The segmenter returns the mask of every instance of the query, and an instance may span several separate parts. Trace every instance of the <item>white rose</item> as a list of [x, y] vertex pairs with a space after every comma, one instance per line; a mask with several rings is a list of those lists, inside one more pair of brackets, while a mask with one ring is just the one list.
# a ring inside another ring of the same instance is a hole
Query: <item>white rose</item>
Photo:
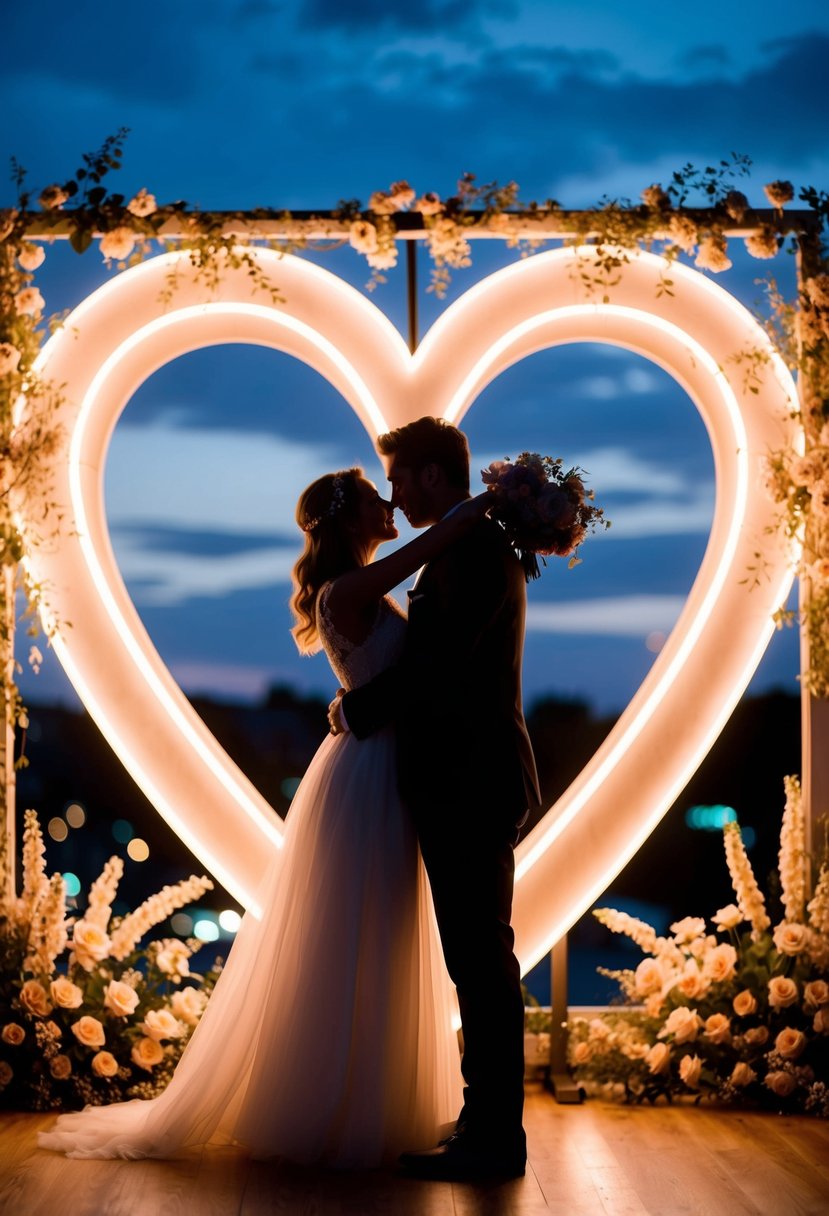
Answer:
[[650, 1072], [655, 1075], [661, 1074], [668, 1071], [671, 1052], [667, 1044], [663, 1043], [655, 1043], [648, 1051], [645, 1057], [645, 1061]]
[[45, 251], [42, 245], [31, 243], [27, 243], [22, 246], [17, 259], [24, 270], [33, 271], [39, 268], [45, 260]]
[[829, 1003], [829, 982], [822, 980], [816, 980], [808, 983], [804, 986], [804, 1004], [810, 1008], [818, 1008], [823, 1005]]
[[776, 1009], [784, 1008], [795, 1003], [798, 997], [798, 991], [797, 984], [791, 978], [778, 976], [771, 979], [768, 985], [768, 999], [771, 1006]]
[[709, 986], [708, 981], [694, 961], [689, 961], [676, 986], [684, 996], [691, 1000], [703, 995]]
[[695, 261], [695, 265], [701, 269], [708, 269], [716, 273], [724, 271], [731, 267], [732, 263], [727, 254], [727, 243], [724, 237], [720, 235], [712, 235], [703, 239], [700, 243]]
[[742, 1061], [735, 1064], [729, 1079], [731, 1084], [739, 1088], [744, 1087], [756, 1080], [757, 1076], [756, 1072], [745, 1062]]
[[722, 943], [706, 953], [703, 962], [703, 973], [714, 983], [723, 982], [732, 978], [735, 972], [737, 957], [737, 953], [734, 947], [728, 943]]
[[702, 1022], [696, 1010], [682, 1006], [673, 1010], [666, 1021], [658, 1037], [663, 1038], [672, 1034], [677, 1044], [694, 1041], [697, 1037]]
[[105, 1034], [103, 1026], [98, 1019], [86, 1014], [73, 1024], [71, 1028], [79, 1043], [88, 1047], [101, 1047], [105, 1041]]
[[176, 939], [165, 939], [156, 955], [156, 964], [161, 972], [174, 977], [189, 975], [189, 960], [191, 952], [184, 943]]
[[661, 991], [664, 978], [661, 966], [655, 959], [645, 958], [636, 969], [634, 979], [636, 993], [645, 996]]
[[40, 1017], [46, 1017], [52, 1010], [52, 1006], [49, 1002], [47, 992], [37, 980], [28, 980], [22, 986], [19, 997], [21, 1005], [29, 1012]]
[[712, 918], [712, 922], [718, 926], [719, 930], [729, 930], [737, 927], [744, 919], [739, 907], [733, 904], [730, 904], [718, 910], [716, 914]]
[[33, 287], [26, 287], [17, 292], [14, 298], [16, 311], [20, 315], [35, 315], [41, 312], [45, 304], [45, 300], [39, 291]]
[[770, 1089], [779, 1097], [786, 1097], [790, 1095], [796, 1087], [796, 1081], [790, 1072], [783, 1071], [768, 1072], [764, 1084]]
[[179, 1020], [191, 1026], [195, 1026], [198, 1022], [207, 1003], [207, 995], [201, 990], [190, 985], [172, 994], [170, 1004], [173, 1015]]
[[806, 1046], [806, 1036], [802, 1031], [787, 1027], [780, 1031], [775, 1038], [775, 1050], [787, 1060], [797, 1059]]
[[397, 262], [397, 252], [396, 247], [392, 247], [372, 253], [366, 255], [368, 264], [374, 269], [390, 269], [396, 266]]
[[802, 952], [808, 945], [811, 931], [805, 926], [795, 922], [787, 922], [783, 921], [775, 928], [773, 937], [776, 948], [782, 953], [789, 955], [795, 955]]
[[129, 985], [121, 981], [111, 981], [106, 987], [104, 999], [104, 1006], [119, 1017], [126, 1017], [133, 1013], [139, 1001], [139, 994]]
[[83, 993], [80, 987], [71, 982], [65, 977], [59, 977], [50, 983], [50, 992], [55, 1005], [62, 1008], [71, 1009], [78, 1008], [83, 1002]]
[[127, 205], [127, 210], [132, 214], [138, 218], [143, 218], [152, 214], [157, 210], [157, 204], [155, 196], [147, 191], [146, 188], [141, 188], [133, 198]]
[[750, 990], [746, 989], [739, 993], [733, 998], [732, 1007], [737, 1016], [744, 1017], [749, 1016], [755, 1012], [757, 1008], [757, 1003], [756, 999]]
[[96, 963], [108, 957], [111, 946], [110, 938], [102, 928], [82, 918], [73, 925], [71, 948], [77, 960], [86, 971], [91, 971]]
[[695, 1088], [698, 1086], [702, 1068], [702, 1061], [700, 1057], [696, 1055], [686, 1055], [681, 1059], [679, 1067], [679, 1072], [681, 1080], [690, 1088]]
[[137, 1066], [147, 1071], [151, 1071], [164, 1057], [164, 1050], [158, 1042], [148, 1037], [141, 1037], [133, 1046], [131, 1052], [131, 1059]]
[[112, 1077], [117, 1074], [119, 1067], [117, 1060], [110, 1052], [104, 1051], [100, 1051], [92, 1058], [91, 1065], [92, 1070], [98, 1077]]
[[573, 1049], [572, 1058], [574, 1065], [585, 1065], [591, 1058], [593, 1053], [590, 1044], [584, 1040], [575, 1045]]
[[2, 342], [0, 345], [0, 376], [14, 373], [17, 369], [21, 358], [21, 353], [15, 346], [8, 342]]
[[426, 192], [417, 199], [413, 206], [413, 210], [425, 216], [435, 214], [441, 211], [443, 205], [439, 196], [434, 192]]
[[709, 1016], [705, 1021], [704, 1035], [714, 1043], [719, 1044], [726, 1043], [731, 1039], [730, 1023], [730, 1019], [721, 1013], [716, 1013]]
[[670, 925], [670, 928], [675, 938], [679, 942], [689, 942], [705, 934], [705, 922], [703, 918], [686, 917]]
[[360, 220], [352, 222], [349, 232], [349, 243], [358, 252], [366, 254], [376, 252], [378, 243], [376, 226], [367, 221]]
[[135, 246], [136, 236], [133, 230], [125, 226], [120, 226], [102, 235], [100, 242], [100, 249], [104, 258], [108, 259], [122, 260], [129, 256]]
[[146, 1036], [157, 1041], [165, 1039], [182, 1037], [183, 1028], [169, 1009], [163, 1008], [148, 1011], [140, 1028]]

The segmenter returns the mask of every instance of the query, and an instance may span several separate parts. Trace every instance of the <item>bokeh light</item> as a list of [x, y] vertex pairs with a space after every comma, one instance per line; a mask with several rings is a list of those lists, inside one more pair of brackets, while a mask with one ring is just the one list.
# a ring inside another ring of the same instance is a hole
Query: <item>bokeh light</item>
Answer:
[[71, 828], [79, 828], [83, 826], [86, 820], [86, 814], [82, 805], [76, 802], [68, 804], [64, 812], [64, 817]]
[[63, 872], [63, 878], [67, 897], [72, 898], [76, 897], [80, 892], [81, 888], [81, 884], [77, 875], [71, 872]]
[[212, 920], [201, 917], [195, 923], [193, 929], [194, 936], [204, 942], [212, 942], [218, 940], [220, 935], [218, 925]]
[[188, 937], [192, 935], [193, 929], [193, 920], [191, 916], [183, 912], [177, 912], [172, 916], [170, 921], [173, 932], [182, 937]]
[[221, 928], [227, 932], [235, 934], [238, 930], [241, 924], [241, 917], [237, 911], [229, 909], [221, 911], [219, 918], [219, 924]]
[[140, 862], [146, 861], [150, 854], [149, 847], [145, 841], [139, 837], [135, 837], [127, 844], [127, 851], [128, 855], [133, 861]]
[[134, 829], [130, 822], [123, 819], [118, 819], [113, 822], [111, 826], [111, 832], [114, 839], [121, 844], [126, 844], [131, 841], [134, 835]]
[[50, 837], [57, 842], [61, 842], [67, 839], [69, 832], [66, 822], [60, 817], [54, 817], [47, 823], [47, 831]]

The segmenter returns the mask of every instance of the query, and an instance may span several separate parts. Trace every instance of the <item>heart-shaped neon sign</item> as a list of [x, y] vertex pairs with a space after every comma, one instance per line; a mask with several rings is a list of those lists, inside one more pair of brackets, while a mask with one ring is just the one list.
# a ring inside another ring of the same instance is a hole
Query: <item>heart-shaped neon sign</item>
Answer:
[[[518, 848], [514, 923], [521, 966], [529, 969], [608, 886], [680, 792], [720, 732], [756, 667], [773, 631], [772, 613], [785, 599], [793, 580], [791, 552], [776, 528], [773, 503], [762, 490], [761, 457], [796, 441], [794, 383], [760, 327], [737, 301], [705, 277], [683, 266], [673, 266], [674, 296], [656, 295], [662, 259], [646, 253], [632, 254], [609, 304], [595, 303], [579, 273], [596, 252], [588, 247], [541, 253], [487, 277], [443, 313], [413, 356], [392, 324], [371, 302], [336, 276], [298, 258], [257, 249], [255, 256], [286, 298], [275, 305], [243, 271], [229, 270], [207, 303], [185, 253], [163, 255], [126, 272], [87, 298], [43, 349], [38, 368], [47, 379], [65, 386], [61, 419], [67, 440], [54, 460], [55, 500], [69, 506], [59, 545], [33, 547], [29, 561], [32, 577], [48, 586], [51, 612], [59, 623], [52, 642], [78, 693], [125, 766], [169, 824], [233, 896], [256, 911], [254, 895], [273, 849], [281, 843], [281, 821], [197, 717], [153, 647], [121, 579], [110, 543], [104, 504], [104, 465], [111, 432], [125, 404], [145, 378], [168, 361], [201, 346], [233, 342], [265, 345], [293, 354], [327, 377], [358, 414], [371, 437], [430, 411], [458, 423], [481, 390], [506, 367], [542, 348], [574, 341], [606, 342], [628, 348], [658, 363], [681, 383], [704, 417], [714, 452], [717, 489], [712, 531], [702, 564], [675, 629], [619, 722], [578, 778]], [[738, 352], [759, 351], [753, 363], [755, 393], [746, 394]], [[179, 282], [173, 308], [163, 312], [158, 297], [173, 266]], [[750, 590], [744, 575], [760, 553], [765, 577]]]

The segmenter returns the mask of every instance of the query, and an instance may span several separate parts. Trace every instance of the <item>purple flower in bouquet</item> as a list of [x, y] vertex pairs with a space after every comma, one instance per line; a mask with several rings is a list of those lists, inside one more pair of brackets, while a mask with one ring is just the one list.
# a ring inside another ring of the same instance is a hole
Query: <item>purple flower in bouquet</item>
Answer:
[[602, 509], [593, 505], [593, 492], [586, 490], [582, 477], [583, 470], [573, 467], [564, 472], [562, 459], [524, 452], [513, 461], [508, 458], [493, 462], [482, 473], [482, 479], [496, 499], [490, 513], [503, 527], [522, 563], [527, 581], [540, 575], [537, 557], [570, 556], [570, 568], [579, 562], [576, 552], [588, 533], [599, 526], [610, 527]]

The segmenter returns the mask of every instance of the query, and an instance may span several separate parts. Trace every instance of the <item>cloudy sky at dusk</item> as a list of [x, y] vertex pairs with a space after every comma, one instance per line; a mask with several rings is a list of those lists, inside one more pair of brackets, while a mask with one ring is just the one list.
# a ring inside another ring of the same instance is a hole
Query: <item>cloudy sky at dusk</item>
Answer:
[[[159, 9], [45, 1], [34, 9], [14, 0], [3, 17], [7, 56], [0, 92], [4, 114], [0, 153], [25, 165], [32, 188], [70, 177], [81, 157], [122, 126], [130, 129], [118, 188], [128, 195], [144, 185], [163, 202], [181, 198], [203, 208], [331, 208], [405, 177], [418, 190], [450, 195], [465, 170], [482, 182], [516, 180], [522, 201], [556, 199], [565, 207], [589, 207], [605, 196], [629, 199], [688, 163], [702, 167], [738, 152], [752, 159], [751, 177], [736, 183], [756, 206], [766, 205], [761, 186], [774, 178], [829, 189], [826, 64], [829, 60], [829, 10], [815, 0], [790, 9], [759, 0], [748, 13], [723, 5], [710, 22], [664, 3], [550, 3], [519, 0], [366, 0], [362, 3], [193, 0]], [[379, 481], [383, 476], [361, 424], [327, 382], [286, 355], [254, 347], [224, 346], [193, 353], [151, 376], [128, 405], [113, 438], [105, 486], [113, 541], [128, 586], [159, 650], [187, 691], [254, 699], [275, 682], [329, 694], [334, 684], [322, 658], [299, 661], [288, 635], [288, 576], [298, 548], [292, 509], [299, 490], [322, 471], [359, 462]], [[546, 693], [584, 698], [604, 712], [623, 708], [681, 609], [703, 554], [713, 508], [714, 470], [705, 427], [688, 397], [660, 368], [616, 347], [581, 344], [541, 352], [507, 371], [485, 390], [465, 419], [475, 467], [528, 447], [582, 466], [614, 524], [609, 534], [589, 541], [576, 571], [554, 562], [531, 588], [525, 679], [527, 702]], [[95, 247], [81, 258], [56, 245], [38, 278], [50, 312], [71, 308], [111, 275]], [[797, 637], [789, 630], [776, 636], [752, 687], [796, 689]], [[763, 303], [758, 278], [769, 269], [732, 243], [733, 269], [717, 279], [750, 307]], [[447, 302], [515, 255], [491, 241], [474, 246], [472, 268], [454, 275]], [[372, 297], [402, 330], [405, 326], [405, 274], [398, 267]], [[313, 256], [362, 289], [365, 264], [346, 249]], [[51, 658], [35, 682], [26, 676], [26, 695], [72, 697]], [[425, 291], [429, 267], [421, 256], [421, 329], [444, 307]], [[783, 254], [773, 270], [785, 290], [793, 286], [793, 259]], [[13, 186], [1, 183], [0, 206], [13, 203]]]

